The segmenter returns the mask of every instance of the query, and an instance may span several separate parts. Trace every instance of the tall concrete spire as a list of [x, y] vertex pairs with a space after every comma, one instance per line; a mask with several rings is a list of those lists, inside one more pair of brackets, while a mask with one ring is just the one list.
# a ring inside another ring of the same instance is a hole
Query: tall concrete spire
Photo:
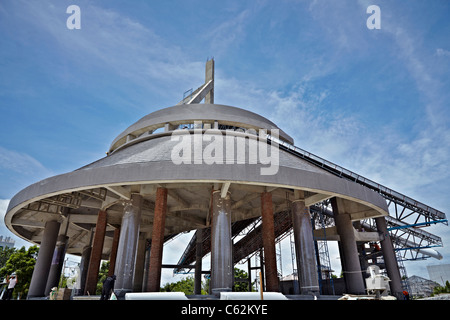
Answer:
[[205, 82], [206, 84], [212, 81], [212, 85], [211, 88], [205, 97], [205, 103], [208, 104], [214, 104], [214, 59], [212, 59], [207, 61], [205, 69]]
[[214, 59], [206, 61], [205, 74], [205, 83], [203, 84], [189, 95], [182, 100], [176, 105], [187, 104], [198, 104], [204, 99], [206, 104], [214, 104]]

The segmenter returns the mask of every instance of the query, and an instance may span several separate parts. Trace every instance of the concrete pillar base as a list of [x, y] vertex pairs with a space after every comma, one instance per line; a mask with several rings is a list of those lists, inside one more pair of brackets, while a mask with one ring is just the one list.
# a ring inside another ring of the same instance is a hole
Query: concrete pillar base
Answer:
[[133, 288], [134, 271], [140, 226], [142, 196], [138, 194], [132, 194], [131, 199], [124, 207], [124, 214], [122, 218], [122, 222], [120, 231], [119, 242], [117, 252], [117, 257], [115, 265], [115, 274], [117, 277], [115, 284], [115, 289], [132, 290]]
[[150, 256], [148, 278], [147, 291], [152, 292], [159, 292], [160, 287], [161, 271], [164, 240], [165, 223], [167, 207], [167, 200], [168, 190], [165, 188], [158, 188], [156, 194], [154, 217], [153, 223], [152, 240], [150, 250]]
[[39, 251], [38, 256], [32, 277], [27, 298], [29, 299], [34, 298], [45, 297], [45, 291], [48, 278], [52, 261], [52, 259], [56, 244], [60, 226], [59, 222], [55, 220], [51, 220], [46, 222], [43, 236]]
[[125, 297], [126, 293], [130, 293], [133, 291], [129, 289], [115, 289], [114, 292], [115, 297], [116, 295], [117, 300], [125, 300]]
[[332, 198], [331, 203], [337, 231], [340, 237], [341, 259], [345, 282], [347, 287], [348, 293], [353, 294], [366, 294], [358, 253], [354, 230], [350, 216], [345, 210], [345, 203], [343, 199], [337, 198]]
[[89, 264], [85, 288], [85, 294], [95, 295], [97, 287], [98, 274], [100, 266], [102, 255], [105, 233], [106, 231], [107, 215], [106, 211], [100, 210], [98, 214], [96, 227], [94, 236], [93, 245], [91, 251], [91, 255], [89, 260]]
[[390, 279], [389, 286], [390, 284], [391, 294], [399, 299], [403, 299], [401, 279], [400, 273], [398, 268], [398, 264], [395, 253], [394, 249], [387, 227], [386, 221], [384, 217], [375, 218], [376, 225], [379, 233], [381, 233], [383, 240], [380, 242], [383, 255], [388, 276]]
[[212, 295], [218, 295], [222, 292], [227, 292], [232, 290], [234, 279], [234, 272], [232, 256], [231, 221], [231, 201], [229, 193], [222, 199], [220, 191], [213, 191], [213, 211], [211, 231], [211, 279], [210, 286]]
[[309, 212], [309, 208], [305, 206], [304, 200], [295, 200], [292, 204], [292, 215], [295, 247], [298, 275], [300, 287], [300, 294], [305, 294], [318, 295], [320, 291], [316, 261], [311, 221]]
[[272, 194], [267, 192], [263, 192], [261, 196], [261, 207], [262, 221], [263, 243], [264, 251], [265, 269], [266, 291], [279, 292], [279, 283], [277, 271], [276, 254], [275, 245], [274, 222], [273, 211]]
[[58, 236], [57, 244], [55, 248], [48, 278], [45, 291], [45, 296], [49, 295], [50, 292], [53, 287], [58, 287], [61, 274], [64, 262], [65, 255], [66, 251], [66, 245], [68, 240], [68, 236], [63, 235]]

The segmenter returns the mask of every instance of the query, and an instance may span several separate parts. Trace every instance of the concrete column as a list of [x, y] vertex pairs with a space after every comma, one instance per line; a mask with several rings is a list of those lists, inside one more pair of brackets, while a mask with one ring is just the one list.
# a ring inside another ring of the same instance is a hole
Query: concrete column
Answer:
[[144, 271], [145, 259], [145, 255], [146, 239], [144, 234], [141, 234], [139, 238], [136, 256], [136, 261], [134, 270], [133, 291], [136, 292], [142, 292], [143, 285]]
[[117, 251], [117, 257], [115, 265], [115, 273], [117, 278], [115, 283], [114, 290], [115, 293], [118, 298], [122, 298], [128, 292], [132, 292], [133, 288], [133, 282], [136, 256], [138, 244], [141, 216], [142, 196], [139, 194], [132, 194], [130, 201], [127, 202], [124, 207], [124, 213], [122, 219], [119, 239], [119, 243]]
[[161, 272], [163, 249], [164, 241], [165, 223], [167, 207], [167, 199], [168, 189], [159, 187], [161, 188], [157, 188], [156, 195], [155, 208], [153, 224], [152, 239], [150, 251], [150, 257], [147, 288], [147, 291], [154, 292], [159, 292], [160, 288]]
[[232, 248], [231, 213], [231, 200], [229, 191], [225, 197], [222, 199], [220, 190], [216, 190], [213, 192], [211, 236], [211, 280], [210, 285], [212, 294], [218, 295], [222, 292], [232, 291], [234, 276], [232, 253]]
[[148, 278], [149, 271], [150, 255], [150, 246], [149, 241], [150, 240], [146, 239], [145, 248], [144, 267], [144, 271], [142, 285], [142, 290], [143, 292], [147, 292]]
[[117, 251], [119, 242], [120, 232], [120, 227], [119, 227], [114, 230], [114, 232], [112, 246], [110, 256], [110, 266], [108, 272], [108, 276], [113, 276], [115, 273], [115, 267], [117, 256]]
[[106, 211], [100, 210], [98, 214], [97, 220], [91, 253], [87, 275], [86, 283], [85, 288], [85, 294], [95, 295], [96, 289], [97, 288], [98, 274], [102, 257], [103, 248], [105, 233], [106, 231], [107, 215]]
[[292, 216], [295, 246], [297, 266], [298, 277], [300, 285], [300, 294], [306, 294], [319, 295], [320, 291], [318, 279], [318, 273], [315, 252], [313, 235], [312, 231], [311, 218], [309, 212], [309, 208], [305, 206], [304, 199], [295, 200], [292, 204]]
[[90, 245], [83, 248], [80, 264], [80, 287], [76, 295], [83, 295], [85, 291], [88, 268], [89, 268], [89, 262], [92, 249]]
[[277, 270], [276, 255], [275, 243], [274, 224], [273, 206], [272, 199], [272, 194], [267, 192], [263, 192], [261, 196], [261, 203], [262, 225], [263, 243], [264, 251], [265, 267], [266, 289], [268, 291], [279, 291], [279, 286]]
[[333, 213], [337, 231], [340, 238], [340, 242], [343, 256], [341, 258], [343, 271], [348, 293], [353, 294], [365, 294], [364, 280], [363, 279], [361, 268], [359, 261], [357, 246], [354, 234], [354, 229], [349, 215], [345, 211], [343, 200], [338, 198], [331, 198], [331, 204], [333, 209]]
[[247, 261], [248, 279], [248, 292], [252, 292], [252, 288], [251, 273], [252, 270], [251, 265], [251, 260], [249, 257]]
[[202, 255], [203, 235], [203, 229], [197, 229], [196, 234], [196, 258], [195, 269], [194, 290], [194, 294], [200, 295], [201, 293], [201, 287], [202, 265], [202, 259], [203, 253]]
[[52, 260], [53, 255], [59, 231], [60, 225], [59, 221], [54, 220], [46, 221], [43, 237], [41, 242], [37, 259], [32, 276], [28, 294], [28, 299], [32, 298], [43, 297], [45, 296], [45, 291]]
[[53, 287], [58, 287], [61, 274], [64, 263], [65, 254], [66, 252], [66, 248], [68, 237], [64, 235], [59, 235], [57, 239], [57, 243], [54, 252], [47, 282], [45, 292], [45, 296], [49, 295], [50, 292]]
[[381, 247], [388, 276], [391, 281], [389, 282], [392, 295], [397, 297], [397, 299], [403, 299], [402, 289], [401, 278], [395, 253], [394, 249], [387, 227], [386, 221], [384, 217], [376, 217], [375, 220], [377, 227], [378, 231], [381, 235], [383, 240], [381, 240]]

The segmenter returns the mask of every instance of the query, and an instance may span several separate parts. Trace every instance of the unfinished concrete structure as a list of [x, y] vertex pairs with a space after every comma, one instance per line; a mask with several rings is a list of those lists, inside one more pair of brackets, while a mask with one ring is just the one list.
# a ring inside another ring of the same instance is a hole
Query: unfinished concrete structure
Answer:
[[[320, 233], [314, 236], [309, 208], [328, 200], [336, 226], [327, 230], [328, 240], [339, 240], [343, 268], [348, 293], [361, 294], [365, 292], [358, 242], [380, 241], [386, 269], [391, 281], [391, 293], [398, 296], [402, 290], [399, 270], [385, 219], [389, 214], [385, 194], [357, 181], [338, 175], [326, 166], [317, 163], [317, 159], [294, 147], [292, 138], [268, 119], [240, 108], [214, 104], [214, 59], [206, 63], [206, 82], [175, 106], [155, 111], [133, 124], [114, 139], [106, 157], [71, 172], [49, 178], [31, 185], [18, 193], [10, 202], [5, 218], [7, 227], [19, 237], [41, 246], [28, 296], [34, 298], [46, 296], [59, 278], [65, 252], [81, 256], [81, 294], [94, 294], [101, 260], [111, 260], [110, 274], [117, 275], [115, 291], [119, 297], [128, 292], [159, 291], [164, 242], [181, 232], [195, 230], [194, 257], [186, 257], [178, 268], [195, 268], [197, 293], [202, 270], [201, 258], [210, 251], [211, 257], [211, 293], [216, 294], [233, 289], [233, 265], [255, 251], [263, 249], [265, 286], [267, 291], [279, 291], [275, 246], [276, 238], [286, 230], [293, 229], [301, 294], [320, 295], [318, 270], [314, 241], [320, 238]], [[232, 236], [261, 217], [261, 230], [233, 244]], [[376, 220], [376, 229], [371, 232], [358, 232], [353, 225], [368, 219]], [[429, 217], [446, 218], [443, 213], [428, 207]]]

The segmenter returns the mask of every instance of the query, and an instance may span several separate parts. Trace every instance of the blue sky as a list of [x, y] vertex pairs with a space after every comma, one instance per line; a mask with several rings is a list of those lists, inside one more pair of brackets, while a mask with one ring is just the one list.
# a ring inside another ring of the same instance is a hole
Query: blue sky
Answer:
[[[450, 76], [450, 3], [445, 0], [379, 1], [284, 0], [272, 1], [120, 1], [47, 0], [39, 1], [1, 0], [0, 8], [0, 212], [4, 215], [9, 199], [23, 188], [44, 178], [76, 169], [104, 156], [112, 140], [128, 126], [150, 112], [173, 105], [182, 99], [184, 91], [198, 87], [204, 80], [204, 64], [208, 58], [215, 57], [215, 102], [248, 109], [269, 118], [294, 138], [296, 146], [300, 147], [447, 213], [450, 206]], [[426, 264], [450, 263], [450, 229], [444, 225], [426, 229], [441, 236], [446, 247], [437, 249], [445, 256], [443, 261], [431, 260], [407, 264], [408, 273], [427, 277]], [[81, 30], [68, 30], [66, 8], [73, 3], [81, 8]], [[369, 30], [366, 25], [368, 5], [378, 5], [381, 10], [381, 30]], [[1, 234], [8, 235], [4, 225], [0, 225]]]

